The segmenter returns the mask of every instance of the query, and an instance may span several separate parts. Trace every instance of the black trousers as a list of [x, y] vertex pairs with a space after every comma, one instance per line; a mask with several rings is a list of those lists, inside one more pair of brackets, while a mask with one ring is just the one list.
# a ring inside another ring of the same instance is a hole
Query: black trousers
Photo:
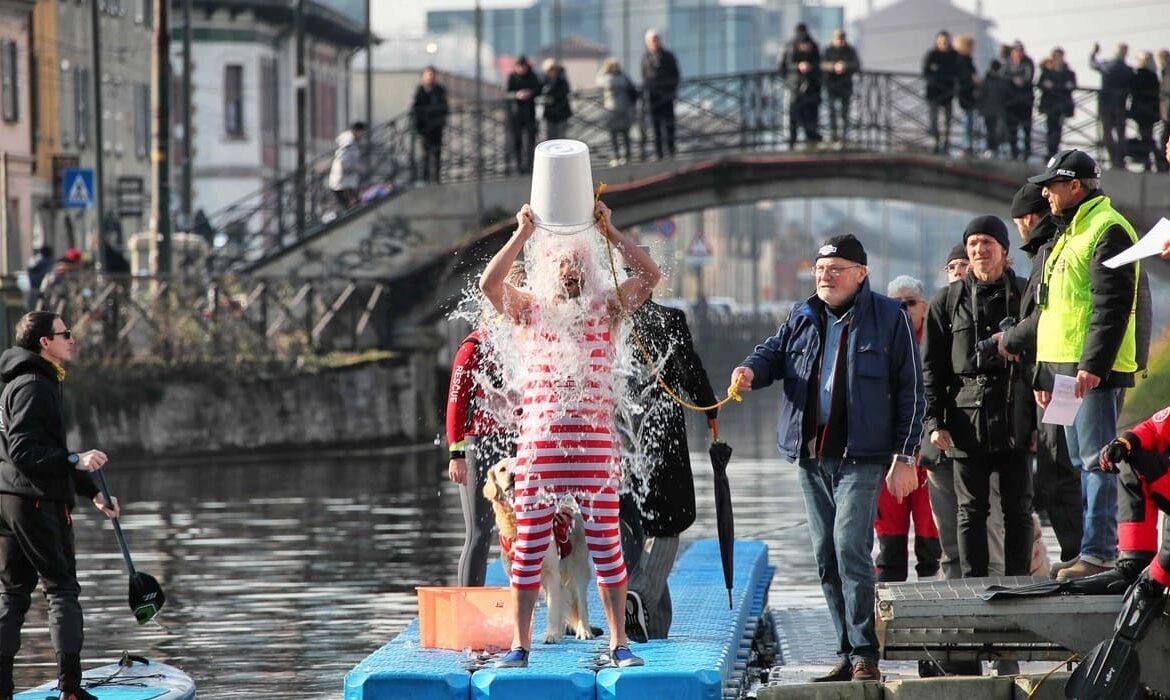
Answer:
[[1060, 151], [1060, 143], [1062, 139], [1063, 125], [1065, 118], [1064, 113], [1060, 111], [1046, 113], [1046, 146], [1047, 148], [1046, 157], [1050, 158]]
[[37, 581], [41, 580], [48, 605], [49, 628], [54, 649], [58, 654], [79, 655], [83, 644], [83, 617], [79, 599], [80, 587], [77, 579], [74, 543], [70, 514], [63, 503], [0, 493], [0, 656], [15, 656], [21, 645], [21, 631]]
[[440, 178], [442, 139], [442, 131], [422, 134], [423, 159], [422, 178], [425, 182], [440, 183]]
[[674, 100], [667, 100], [660, 104], [654, 105], [651, 110], [651, 114], [655, 143], [656, 156], [662, 159], [668, 155], [673, 156], [676, 151], [675, 137], [676, 131], [674, 104]]
[[1063, 427], [1037, 421], [1037, 442], [1036, 467], [1033, 479], [1035, 509], [1045, 513], [1055, 533], [1061, 548], [1061, 561], [1069, 561], [1079, 555], [1083, 526], [1080, 474], [1072, 465], [1069, 455]]
[[[829, 115], [831, 138], [835, 141], [839, 140], [843, 142], [848, 140], [849, 116], [852, 93], [834, 93], [830, 91], [828, 95]], [[840, 129], [837, 127], [840, 121]]]
[[797, 139], [798, 130], [803, 131], [806, 143], [818, 143], [821, 139], [818, 122], [820, 101], [814, 97], [794, 95], [790, 104], [789, 123], [789, 132], [788, 143], [790, 148], [794, 145]]
[[1115, 96], [1108, 99], [1102, 98], [1099, 102], [1099, 117], [1102, 129], [1105, 148], [1109, 154], [1113, 167], [1124, 167], [1126, 140], [1126, 109], [1124, 95], [1119, 101]]
[[534, 155], [536, 134], [536, 123], [519, 122], [514, 120], [508, 124], [508, 139], [506, 151], [506, 169], [509, 174], [514, 173], [525, 174], [531, 172]]
[[987, 519], [989, 514], [990, 475], [994, 470], [1000, 474], [1000, 487], [1005, 531], [1004, 544], [1005, 576], [1027, 575], [1029, 571], [1033, 538], [1031, 507], [1032, 493], [1032, 482], [1025, 451], [1019, 448], [982, 455], [954, 458], [955, 491], [958, 503], [958, 541], [963, 577], [983, 577], [988, 575]]

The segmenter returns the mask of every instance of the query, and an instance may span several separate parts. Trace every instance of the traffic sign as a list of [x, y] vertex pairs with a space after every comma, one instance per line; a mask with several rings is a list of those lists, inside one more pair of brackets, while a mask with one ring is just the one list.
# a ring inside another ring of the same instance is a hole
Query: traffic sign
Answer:
[[702, 266], [708, 264], [713, 261], [713, 253], [702, 232], [698, 231], [692, 239], [685, 252], [685, 263], [691, 266]]
[[665, 218], [657, 221], [655, 225], [659, 234], [664, 238], [668, 239], [672, 238], [676, 231], [676, 226], [673, 218]]
[[62, 204], [63, 208], [87, 209], [93, 206], [96, 197], [94, 171], [90, 168], [68, 168], [64, 171]]

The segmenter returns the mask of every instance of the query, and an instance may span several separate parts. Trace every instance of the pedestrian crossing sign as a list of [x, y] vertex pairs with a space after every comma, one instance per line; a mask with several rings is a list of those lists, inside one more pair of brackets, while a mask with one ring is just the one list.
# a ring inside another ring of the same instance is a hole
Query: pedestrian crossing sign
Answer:
[[68, 168], [64, 170], [63, 183], [63, 193], [62, 200], [64, 208], [87, 209], [93, 206], [96, 196], [94, 174], [93, 168]]

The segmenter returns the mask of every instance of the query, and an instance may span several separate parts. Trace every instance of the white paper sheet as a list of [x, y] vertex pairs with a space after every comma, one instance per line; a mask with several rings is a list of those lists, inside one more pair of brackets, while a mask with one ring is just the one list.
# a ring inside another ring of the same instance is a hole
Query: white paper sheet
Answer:
[[1131, 247], [1103, 263], [1106, 267], [1113, 268], [1161, 253], [1166, 242], [1170, 240], [1170, 221], [1162, 217], [1157, 224]]
[[1075, 397], [1075, 387], [1076, 381], [1074, 377], [1063, 375], [1055, 375], [1054, 380], [1054, 388], [1050, 402], [1047, 407], [1042, 418], [1042, 423], [1066, 426], [1071, 425], [1074, 421], [1083, 399]]

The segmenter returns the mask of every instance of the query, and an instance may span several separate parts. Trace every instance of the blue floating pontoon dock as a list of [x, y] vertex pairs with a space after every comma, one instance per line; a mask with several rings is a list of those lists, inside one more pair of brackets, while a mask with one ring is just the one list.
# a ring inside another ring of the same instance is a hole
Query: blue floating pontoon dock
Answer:
[[[646, 660], [646, 666], [622, 669], [601, 666], [599, 660], [608, 650], [607, 636], [586, 642], [568, 638], [558, 645], [534, 644], [528, 669], [495, 670], [489, 661], [476, 664], [466, 653], [420, 648], [417, 619], [393, 640], [361, 662], [345, 678], [345, 700], [459, 700], [555, 698], [596, 700], [716, 700], [737, 694], [745, 672], [752, 639], [765, 604], [774, 569], [768, 564], [766, 544], [755, 541], [736, 541], [732, 610], [728, 609], [717, 540], [698, 540], [681, 555], [669, 580], [674, 613], [670, 639], [632, 645], [635, 652]], [[595, 627], [604, 618], [595, 586], [590, 587], [590, 614]], [[488, 585], [507, 585], [499, 567], [492, 566]], [[545, 624], [543, 604], [537, 608], [534, 629], [538, 637]]]

